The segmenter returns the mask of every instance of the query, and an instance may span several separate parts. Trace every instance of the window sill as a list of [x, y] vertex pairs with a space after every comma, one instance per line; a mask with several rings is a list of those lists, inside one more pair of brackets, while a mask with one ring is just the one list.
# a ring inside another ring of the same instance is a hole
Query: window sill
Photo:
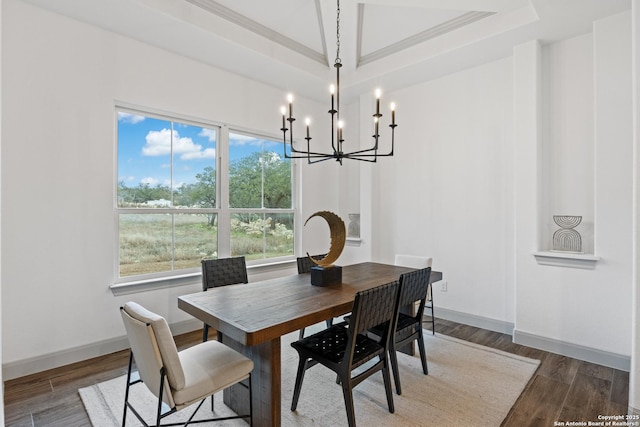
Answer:
[[[120, 283], [109, 285], [114, 296], [124, 295], [155, 290], [196, 284], [201, 286], [202, 280], [202, 276], [200, 271], [192, 273], [176, 276]], [[254, 265], [248, 265], [247, 268], [249, 275], [254, 274], [266, 273], [295, 267], [296, 263], [295, 259], [291, 260], [281, 261], [266, 264]]]
[[533, 254], [538, 264], [573, 268], [594, 269], [596, 264], [601, 258], [593, 255], [586, 254], [562, 252], [543, 251], [541, 252], [534, 252]]
[[347, 237], [346, 240], [346, 245], [351, 246], [361, 246], [362, 239], [360, 238]]

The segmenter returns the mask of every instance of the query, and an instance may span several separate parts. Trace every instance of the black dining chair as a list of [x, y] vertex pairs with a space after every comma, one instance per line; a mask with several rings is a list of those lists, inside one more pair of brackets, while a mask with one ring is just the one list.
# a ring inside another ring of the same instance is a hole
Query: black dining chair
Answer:
[[[299, 362], [292, 401], [291, 410], [296, 410], [305, 373], [311, 367], [320, 364], [335, 372], [342, 387], [349, 427], [356, 426], [353, 396], [353, 388], [378, 371], [382, 372], [389, 412], [394, 413], [393, 395], [387, 357], [397, 304], [400, 285], [397, 281], [356, 293], [349, 325], [342, 323], [336, 324], [327, 329], [292, 343], [292, 347], [299, 353]], [[380, 324], [381, 336], [379, 340], [372, 339], [362, 333]], [[367, 367], [357, 370], [354, 377], [354, 369], [361, 367], [368, 362]]]
[[[396, 350], [417, 341], [424, 375], [428, 375], [428, 369], [422, 325], [422, 319], [428, 292], [431, 267], [402, 274], [400, 278], [401, 289], [398, 301], [398, 311], [395, 323], [395, 332], [390, 339], [389, 350], [389, 355], [393, 372], [396, 391], [399, 396], [402, 392]], [[377, 326], [369, 330], [369, 336], [373, 335], [378, 340], [384, 339], [384, 329]], [[401, 307], [413, 306], [416, 302], [418, 307], [414, 315], [401, 312]]]
[[[422, 268], [432, 267], [432, 257], [428, 257], [408, 255], [396, 254], [394, 265], [423, 269]], [[425, 310], [430, 312], [432, 334], [435, 334], [435, 319], [433, 295], [433, 287], [430, 282], [427, 293], [427, 299], [425, 305]]]
[[[297, 264], [298, 274], [303, 274], [310, 273], [312, 267], [316, 265], [308, 256], [302, 257], [297, 257]], [[320, 260], [326, 256], [326, 254], [320, 254], [318, 255], [312, 255], [311, 257], [316, 260]], [[301, 328], [299, 332], [299, 339], [304, 338], [305, 328]], [[331, 327], [333, 323], [333, 319], [329, 319], [325, 321], [327, 326], [327, 327]]]
[[[212, 259], [204, 259], [201, 261], [202, 267], [202, 286], [203, 291], [216, 287], [244, 283], [248, 283], [248, 276], [246, 266], [246, 261], [244, 255], [237, 257]], [[205, 322], [203, 333], [203, 341], [208, 341], [209, 326]]]

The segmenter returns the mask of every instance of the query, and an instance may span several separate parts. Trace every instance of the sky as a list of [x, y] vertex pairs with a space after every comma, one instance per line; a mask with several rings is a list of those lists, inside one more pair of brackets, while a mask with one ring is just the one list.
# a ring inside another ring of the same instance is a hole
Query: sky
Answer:
[[[173, 140], [173, 174], [175, 187], [196, 182], [195, 176], [207, 167], [216, 167], [217, 142], [220, 136], [214, 127], [210, 128], [166, 120], [118, 111], [118, 182], [123, 182], [129, 187], [135, 187], [142, 183], [152, 185], [171, 185], [171, 149]], [[231, 133], [229, 138], [230, 142], [230, 161], [244, 157], [255, 151], [262, 151], [263, 143], [265, 148], [280, 153], [281, 144], [238, 133]]]

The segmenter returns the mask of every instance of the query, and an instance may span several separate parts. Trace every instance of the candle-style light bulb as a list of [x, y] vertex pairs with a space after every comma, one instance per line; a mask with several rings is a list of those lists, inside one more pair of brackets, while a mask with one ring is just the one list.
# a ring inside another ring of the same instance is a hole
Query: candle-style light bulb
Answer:
[[392, 124], [392, 125], [395, 124], [395, 110], [396, 106], [394, 102], [393, 101], [390, 105], [391, 114]]
[[306, 136], [308, 139], [310, 134], [309, 132], [310, 118], [306, 117], [308, 118], [305, 118], [306, 130]]
[[375, 96], [378, 100], [381, 96], [381, 89], [377, 88], [375, 91]]
[[293, 96], [290, 92], [287, 97], [289, 104], [289, 117], [291, 118], [293, 117], [292, 112], [292, 108]]
[[282, 115], [282, 129], [284, 129], [286, 128], [285, 124], [285, 120], [286, 110], [285, 106], [281, 106], [280, 111]]
[[344, 123], [341, 119], [339, 122], [338, 120], [338, 140], [340, 143], [343, 139], [342, 138], [342, 134]]
[[380, 108], [380, 103], [381, 91], [379, 88], [375, 90], [376, 102], [376, 114], [379, 114]]
[[330, 90], [331, 100], [331, 111], [335, 110], [334, 103], [335, 86], [332, 84], [331, 84], [329, 90]]

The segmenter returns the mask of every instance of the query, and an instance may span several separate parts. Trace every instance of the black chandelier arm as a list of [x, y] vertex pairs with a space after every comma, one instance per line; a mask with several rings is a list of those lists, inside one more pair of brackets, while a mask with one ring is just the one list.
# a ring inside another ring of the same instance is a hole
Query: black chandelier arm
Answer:
[[[327, 153], [311, 151], [309, 146], [311, 138], [307, 136], [307, 150], [300, 150], [295, 148], [295, 143], [292, 139], [289, 144], [291, 154], [287, 154], [286, 145], [286, 133], [289, 129], [283, 128], [283, 137], [284, 157], [290, 159], [299, 159], [304, 158], [308, 159], [309, 163], [315, 163], [327, 160], [334, 159], [341, 161], [341, 159], [346, 158], [363, 161], [374, 162], [377, 157], [390, 157], [394, 155], [395, 130], [396, 124], [391, 124], [391, 148], [388, 153], [378, 153], [378, 143], [379, 135], [373, 135], [375, 142], [373, 147], [344, 153], [334, 149], [334, 153]], [[321, 159], [319, 160], [311, 161], [311, 159]], [[301, 154], [296, 155], [292, 153]]]

